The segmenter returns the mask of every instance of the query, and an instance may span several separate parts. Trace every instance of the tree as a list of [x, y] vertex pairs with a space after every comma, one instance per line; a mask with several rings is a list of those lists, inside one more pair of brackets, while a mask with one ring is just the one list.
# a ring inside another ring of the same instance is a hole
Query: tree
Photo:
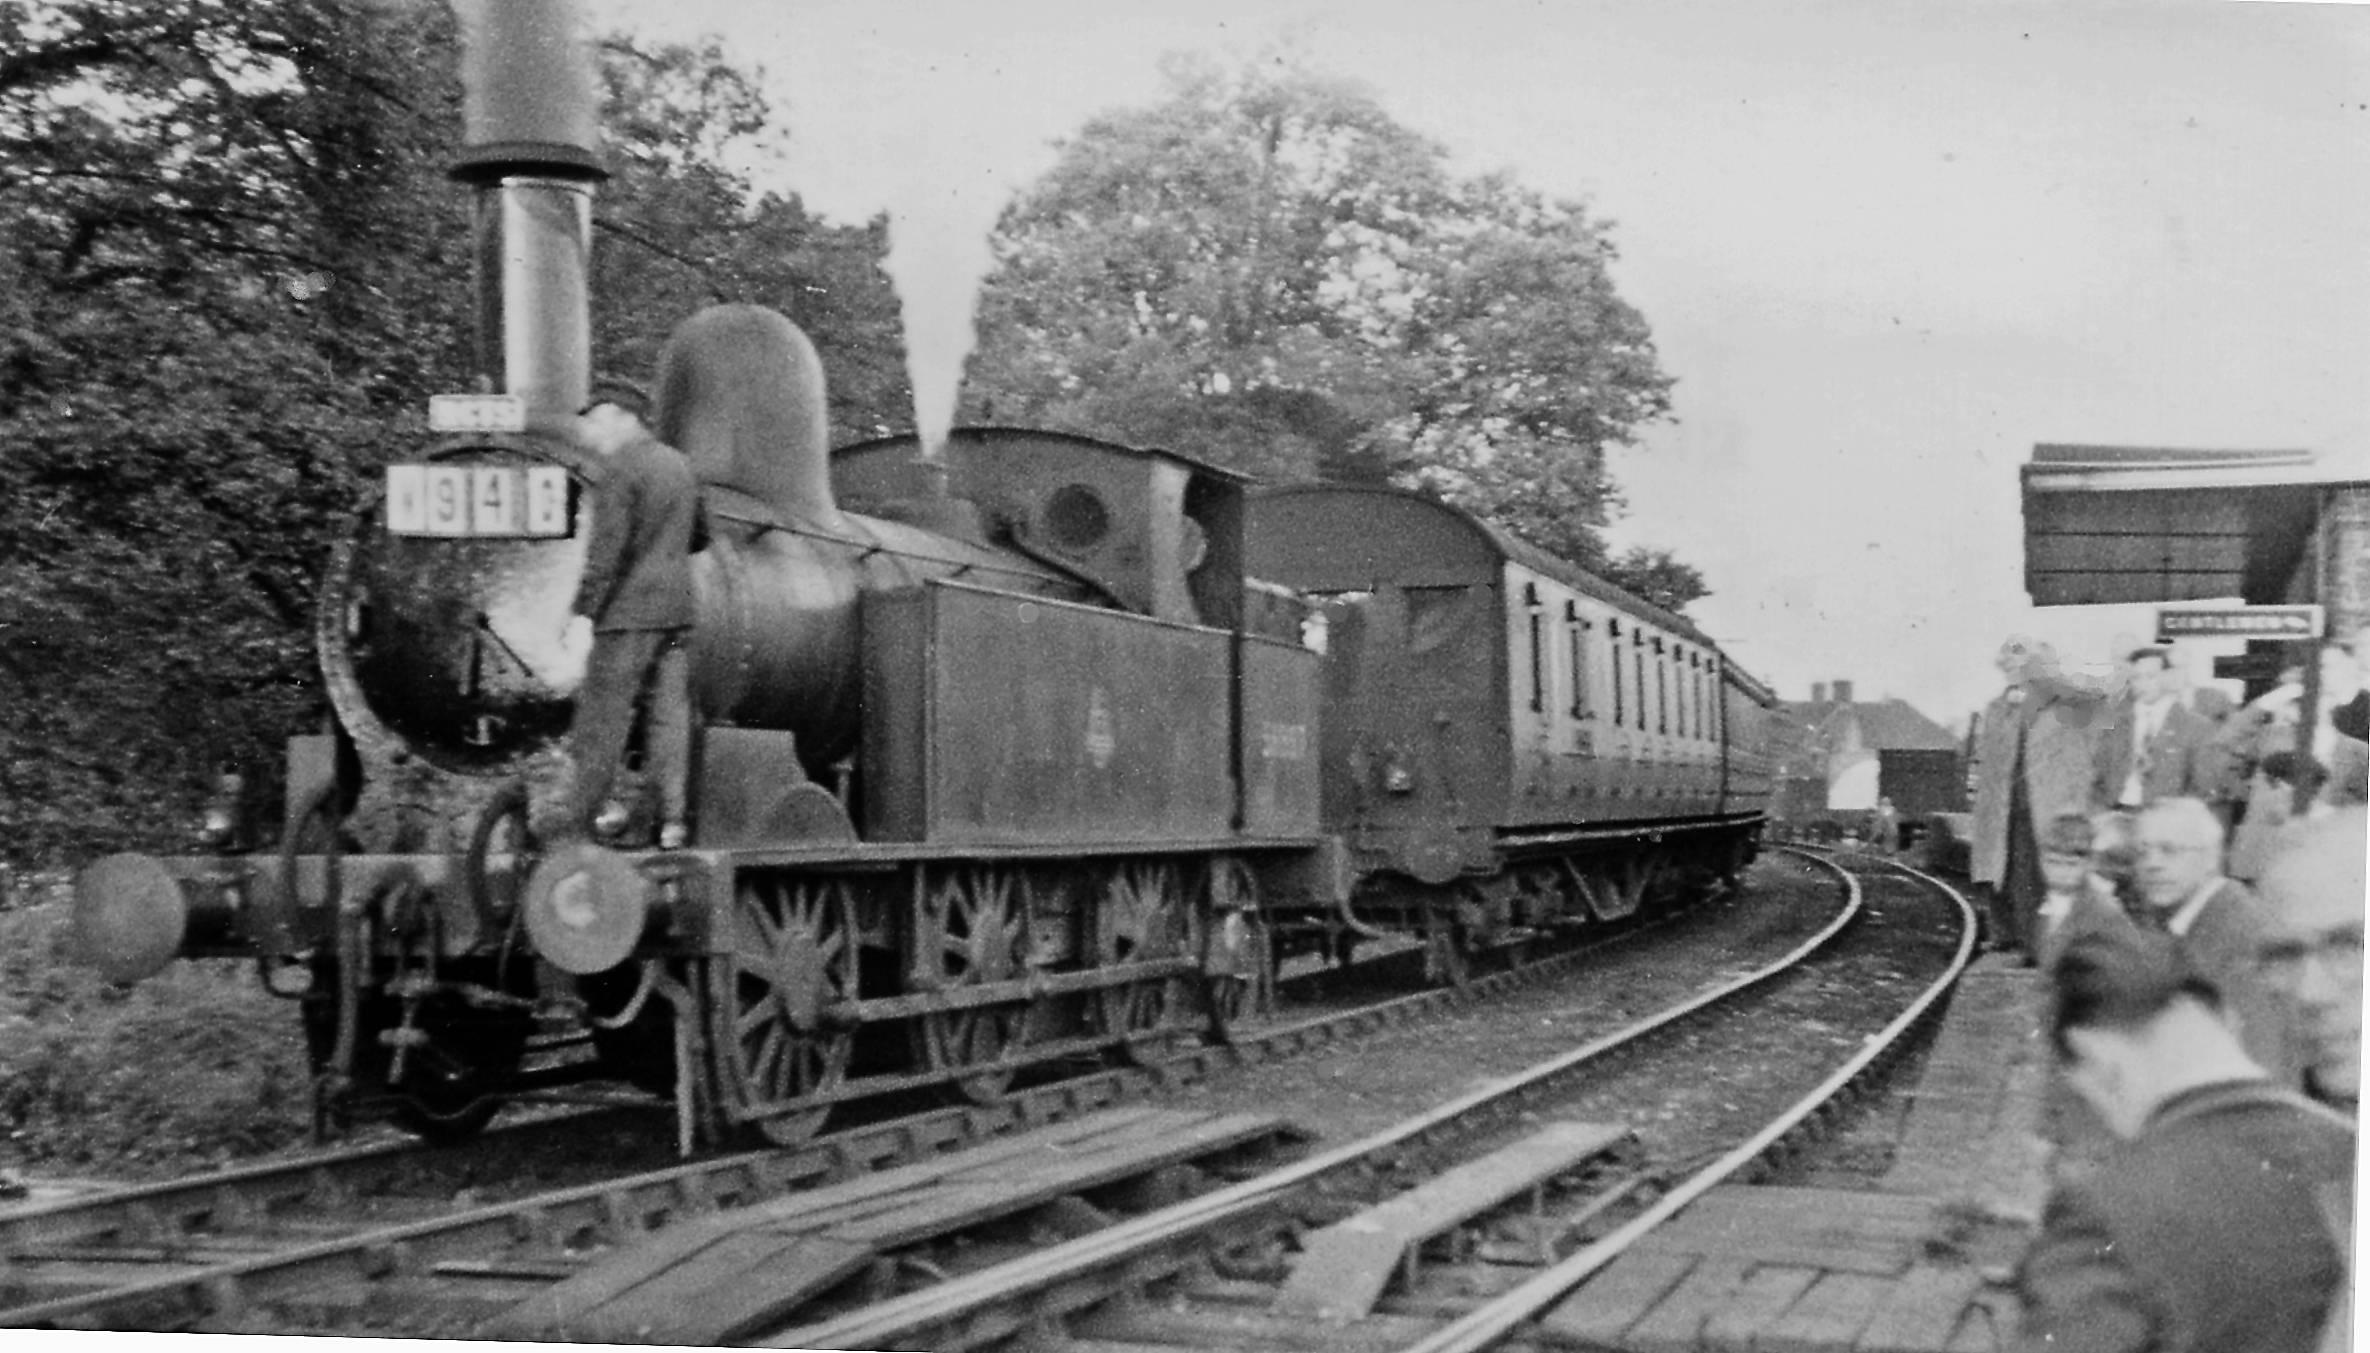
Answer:
[[434, 372], [455, 367], [463, 299], [427, 284], [460, 264], [457, 229], [423, 189], [441, 124], [458, 121], [451, 78], [403, 79], [425, 50], [450, 49], [449, 21], [431, 7], [346, 12], [305, 4], [92, 3], [0, 9], [10, 55], [0, 61], [0, 156], [16, 170], [0, 186], [8, 302], [0, 345], [0, 621], [7, 635], [0, 702], [0, 845], [20, 858], [177, 832], [212, 767], [248, 758], [304, 725], [318, 702], [308, 675], [311, 585], [327, 530], [352, 500], [356, 468], [388, 452], [402, 409]]
[[[1190, 61], [1171, 63], [1169, 97], [1157, 106], [1099, 116], [1063, 147], [1057, 165], [1002, 216], [964, 398], [967, 416], [1033, 422], [1185, 450], [1263, 477], [1389, 479], [1463, 505], [1580, 564], [1614, 572], [1599, 533], [1619, 504], [1603, 453], [1669, 413], [1668, 388], [1643, 320], [1612, 287], [1610, 227], [1575, 203], [1550, 201], [1501, 175], [1453, 179], [1443, 149], [1398, 124], [1352, 84], [1259, 63], [1233, 75]], [[1701, 577], [1683, 566], [1658, 574], [1666, 598], [1700, 596]]]
[[1638, 546], [1631, 549], [1599, 570], [1602, 576], [1652, 604], [1677, 612], [1688, 602], [1709, 594], [1699, 570], [1676, 559], [1670, 551]]
[[756, 191], [746, 166], [778, 158], [783, 130], [762, 94], [758, 73], [732, 66], [718, 44], [652, 46], [614, 35], [602, 42], [607, 157], [613, 177], [601, 190], [592, 286], [596, 302], [596, 360], [607, 368], [645, 380], [654, 370], [659, 349], [676, 324], [706, 304], [742, 300], [776, 307], [808, 331], [825, 361], [833, 443], [876, 437], [912, 425], [912, 408], [897, 297], [881, 265], [887, 251], [886, 215], [854, 228], [828, 225], [808, 213], [798, 198]]
[[[0, 3], [0, 279], [0, 853], [24, 862], [92, 848], [177, 841], [218, 766], [274, 767], [283, 736], [312, 729], [325, 712], [312, 655], [313, 590], [330, 545], [381, 465], [421, 449], [425, 396], [466, 387], [470, 336], [466, 193], [443, 174], [460, 144], [457, 32], [443, 5], [354, 5], [325, 0], [73, 0]], [[870, 434], [907, 416], [888, 285], [878, 268], [886, 229], [829, 227], [717, 166], [769, 127], [753, 81], [707, 49], [647, 48], [616, 40], [605, 45], [615, 177], [597, 199], [596, 350], [626, 370], [646, 361], [675, 319], [712, 297], [757, 300], [797, 313], [835, 361], [834, 419], [845, 435]]]

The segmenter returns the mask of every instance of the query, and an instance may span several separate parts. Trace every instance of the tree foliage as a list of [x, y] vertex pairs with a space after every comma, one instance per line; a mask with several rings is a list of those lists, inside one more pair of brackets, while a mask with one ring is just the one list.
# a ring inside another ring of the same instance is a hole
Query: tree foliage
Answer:
[[[0, 311], [0, 854], [23, 861], [125, 844], [176, 840], [216, 766], [271, 767], [283, 736], [310, 728], [323, 713], [310, 649], [311, 596], [331, 538], [383, 462], [419, 450], [427, 394], [466, 387], [468, 331], [467, 196], [442, 173], [460, 141], [456, 30], [441, 4], [347, 5], [330, 0], [0, 0]], [[610, 42], [604, 47], [617, 178], [597, 198], [596, 357], [611, 369], [645, 372], [667, 325], [717, 296], [773, 303], [808, 323], [826, 354], [855, 354], [832, 407], [841, 435], [868, 434], [907, 418], [879, 225], [850, 230], [816, 223], [795, 200], [758, 195], [722, 162], [767, 129], [754, 81], [714, 53]]]
[[784, 128], [775, 120], [754, 73], [732, 65], [713, 38], [697, 46], [652, 46], [613, 36], [603, 43], [604, 133], [612, 179], [601, 192], [592, 282], [598, 360], [609, 369], [641, 379], [654, 372], [659, 348], [677, 323], [708, 303], [743, 301], [772, 306], [799, 323], [814, 339], [826, 365], [833, 443], [883, 435], [911, 425], [912, 409], [897, 298], [881, 265], [888, 249], [886, 216], [854, 228], [824, 224], [794, 198], [757, 190], [752, 167], [778, 160]]
[[1701, 595], [1701, 577], [1666, 557], [1610, 560], [1599, 532], [1620, 505], [1603, 453], [1669, 412], [1668, 388], [1643, 318], [1614, 292], [1610, 227], [1575, 203], [1548, 200], [1503, 175], [1455, 179], [1440, 147], [1398, 124], [1352, 84], [1259, 63], [1231, 75], [1205, 63], [1175, 62], [1163, 103], [1097, 117], [1063, 147], [1057, 165], [1002, 216], [965, 396], [968, 417], [1055, 425], [1188, 451], [1269, 479], [1389, 479], [1476, 510], [1548, 549], [1621, 580], [1634, 562], [1668, 605]]

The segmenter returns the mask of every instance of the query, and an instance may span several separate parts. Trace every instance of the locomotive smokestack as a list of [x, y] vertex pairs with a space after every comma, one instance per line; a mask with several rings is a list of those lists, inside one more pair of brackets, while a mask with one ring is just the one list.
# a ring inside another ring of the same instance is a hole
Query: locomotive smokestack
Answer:
[[476, 366], [482, 386], [522, 398], [530, 426], [545, 425], [574, 414], [589, 389], [590, 341], [588, 286], [592, 190], [605, 175], [598, 149], [598, 98], [592, 54], [573, 0], [454, 0], [464, 39], [465, 149], [450, 175], [476, 188], [473, 271], [478, 312]]

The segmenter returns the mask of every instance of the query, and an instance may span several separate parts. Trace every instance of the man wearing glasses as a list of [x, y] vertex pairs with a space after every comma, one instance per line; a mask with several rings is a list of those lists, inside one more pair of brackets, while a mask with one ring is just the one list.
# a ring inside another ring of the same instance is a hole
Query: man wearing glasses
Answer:
[[2354, 1113], [2360, 1097], [2366, 842], [2370, 842], [2370, 809], [2345, 808], [2284, 839], [2282, 852], [2267, 866], [2259, 885], [2271, 924], [2259, 947], [2262, 976], [2288, 1007], [2309, 1094]]
[[[2308, 1095], [2358, 1117], [2362, 1066], [2361, 1027], [2364, 992], [2363, 944], [2366, 897], [2366, 850], [2370, 850], [2370, 809], [2352, 805], [2282, 839], [2282, 852], [2268, 865], [2259, 884], [2271, 923], [2258, 951], [2265, 982], [2286, 1004]], [[2325, 1224], [2351, 1272], [2352, 1192], [2349, 1179], [2321, 1187], [2318, 1199]], [[2346, 1284], [2326, 1326], [2321, 1346], [2325, 1351], [2351, 1348], [2352, 1288]]]
[[691, 715], [688, 646], [696, 605], [689, 555], [704, 544], [698, 488], [682, 455], [655, 438], [644, 424], [645, 395], [629, 382], [603, 378], [577, 418], [577, 442], [600, 459], [584, 572], [563, 646], [586, 657], [570, 733], [572, 776], [559, 818], [538, 828], [547, 841], [582, 838], [593, 831], [630, 735], [636, 702], [646, 697], [645, 756], [661, 800], [660, 847], [672, 850], [687, 845], [687, 780]]
[[2270, 991], [2259, 969], [2259, 949], [2271, 926], [2261, 904], [2245, 886], [2223, 874], [2224, 830], [2216, 814], [2199, 798], [2168, 798], [2143, 809], [2134, 825], [2135, 886], [2140, 902], [2134, 921], [2171, 936], [2187, 965], [2221, 992], [2223, 1010], [2237, 1031], [2248, 1053], [2284, 1085], [2295, 1083], [2297, 1066], [2287, 1031], [2286, 1012]]

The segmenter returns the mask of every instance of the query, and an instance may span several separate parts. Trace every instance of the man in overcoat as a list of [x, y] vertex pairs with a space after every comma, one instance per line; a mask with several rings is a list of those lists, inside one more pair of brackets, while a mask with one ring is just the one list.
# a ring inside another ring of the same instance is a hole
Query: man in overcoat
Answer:
[[2102, 688], [2065, 677], [2050, 645], [2016, 634], [2003, 643], [1996, 661], [2008, 683], [1979, 721], [1970, 773], [1975, 785], [1969, 876], [1990, 891], [1989, 942], [1996, 949], [2014, 949], [2030, 955], [2034, 916], [2046, 891], [2039, 866], [2038, 827], [2064, 815], [2089, 813], [2095, 772], [2093, 743], [2107, 703]]

